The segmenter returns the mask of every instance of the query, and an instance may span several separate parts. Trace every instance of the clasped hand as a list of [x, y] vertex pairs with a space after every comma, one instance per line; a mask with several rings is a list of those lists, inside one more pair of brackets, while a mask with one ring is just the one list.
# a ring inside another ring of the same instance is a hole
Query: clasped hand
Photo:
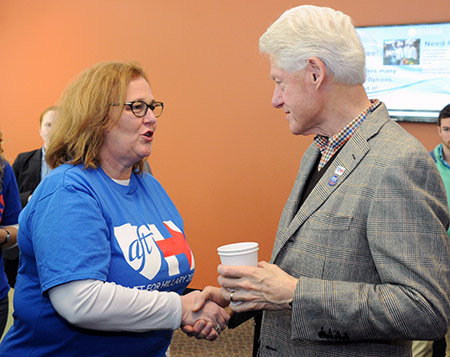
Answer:
[[224, 299], [233, 303], [229, 304], [233, 311], [240, 312], [252, 310], [273, 310], [290, 309], [289, 302], [293, 301], [294, 293], [298, 279], [286, 273], [276, 265], [261, 261], [257, 267], [251, 266], [232, 266], [218, 265], [218, 271], [219, 275], [218, 282], [222, 288], [221, 292]]
[[227, 326], [230, 316], [223, 307], [227, 306], [228, 302], [222, 297], [219, 288], [207, 287], [202, 292], [198, 291], [194, 291], [188, 294], [181, 296], [182, 304], [182, 316], [181, 329], [189, 336], [194, 336], [198, 339], [205, 339], [211, 341], [215, 340], [219, 335]]
[[[194, 336], [199, 339], [204, 338], [211, 341], [216, 339], [222, 330], [226, 328], [230, 315], [223, 309], [230, 304], [233, 311], [240, 312], [252, 310], [273, 310], [290, 309], [289, 303], [293, 298], [298, 279], [288, 274], [275, 265], [263, 261], [258, 263], [258, 267], [246, 266], [230, 266], [218, 265], [219, 276], [218, 281], [222, 288], [206, 287], [202, 292], [196, 291], [181, 297], [185, 299], [189, 298], [189, 302], [183, 303], [183, 312], [182, 329], [188, 336]], [[231, 302], [230, 296], [234, 297]]]

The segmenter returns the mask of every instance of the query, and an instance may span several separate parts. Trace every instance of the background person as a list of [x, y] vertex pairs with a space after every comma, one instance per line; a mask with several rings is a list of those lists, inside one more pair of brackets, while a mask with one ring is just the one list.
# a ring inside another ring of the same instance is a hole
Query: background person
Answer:
[[[22, 208], [25, 207], [32, 194], [42, 179], [51, 171], [45, 159], [45, 154], [48, 147], [49, 139], [49, 133], [56, 114], [56, 106], [51, 106], [43, 111], [39, 118], [40, 122], [39, 133], [43, 140], [43, 147], [32, 151], [21, 153], [18, 155], [12, 166], [17, 182]], [[9, 285], [14, 289], [19, 262], [19, 250], [17, 246], [6, 251], [3, 257], [4, 258], [5, 272], [7, 276]]]
[[405, 57], [404, 43], [400, 41], [397, 41], [396, 46], [395, 52], [396, 64], [398, 65], [402, 65]]
[[[18, 217], [21, 210], [19, 195], [16, 181], [11, 167], [3, 155], [2, 143], [2, 134], [0, 131], [0, 255], [7, 249], [15, 245], [17, 241], [17, 229]], [[0, 258], [0, 337], [3, 334], [7, 321], [9, 305], [9, 300], [8, 296], [9, 288], [7, 278], [3, 268], [3, 260]]]
[[406, 60], [408, 65], [417, 64], [418, 62], [418, 56], [417, 49], [414, 44], [414, 42], [409, 42], [411, 43], [408, 43], [405, 50], [405, 54]]
[[260, 39], [260, 50], [270, 56], [271, 77], [276, 84], [271, 105], [284, 111], [293, 135], [316, 135], [314, 141], [304, 154], [294, 186], [281, 216], [270, 263], [260, 262], [258, 267], [218, 265], [223, 297], [238, 304], [231, 304], [234, 311], [264, 310], [260, 338], [259, 351], [261, 356], [410, 356], [412, 339], [440, 339], [447, 332], [450, 313], [450, 246], [446, 231], [449, 225], [449, 216], [443, 183], [436, 168], [422, 144], [389, 118], [385, 105], [377, 100], [369, 100], [364, 90], [365, 72], [365, 57], [362, 45], [348, 16], [332, 9], [312, 6], [300, 6], [285, 12]]
[[40, 122], [39, 133], [43, 141], [43, 146], [40, 148], [32, 151], [21, 153], [18, 155], [12, 166], [16, 177], [20, 195], [22, 207], [25, 207], [35, 189], [38, 185], [47, 175], [50, 171], [50, 168], [45, 159], [45, 155], [48, 148], [50, 136], [50, 130], [54, 122], [56, 114], [56, 106], [51, 106], [43, 111], [40, 117]]
[[21, 260], [14, 298], [14, 323], [0, 346], [0, 355], [58, 355], [71, 356], [92, 355], [123, 356], [131, 353], [136, 356], [165, 356], [173, 331], [181, 325], [192, 325], [200, 318], [204, 326], [196, 337], [214, 340], [228, 322], [228, 313], [210, 300], [197, 313], [191, 309], [198, 291], [180, 296], [192, 278], [194, 271], [194, 259], [183, 232], [183, 221], [173, 203], [159, 183], [151, 175], [142, 172], [143, 162], [151, 152], [157, 121], [163, 110], [163, 103], [155, 100], [144, 71], [135, 64], [108, 62], [98, 64], [88, 69], [66, 89], [58, 105], [58, 119], [53, 129], [46, 157], [52, 171], [35, 191], [20, 217], [19, 240]]
[[447, 194], [447, 201], [450, 207], [450, 138], [450, 104], [443, 108], [439, 114], [437, 123], [438, 125], [438, 135], [441, 137], [442, 143], [436, 146], [434, 150], [430, 152], [431, 155], [436, 164], [445, 186]]
[[[434, 150], [429, 152], [436, 164], [444, 183], [447, 195], [447, 201], [450, 207], [450, 126], [450, 104], [442, 109], [438, 116], [437, 122], [438, 126], [438, 135], [441, 137], [442, 143], [436, 146]], [[413, 357], [429, 357], [433, 356], [433, 349], [434, 341], [413, 341]], [[445, 338], [446, 349], [445, 354], [446, 356], [450, 356], [450, 335], [448, 332]], [[439, 341], [434, 348], [439, 347], [443, 344], [443, 341]]]

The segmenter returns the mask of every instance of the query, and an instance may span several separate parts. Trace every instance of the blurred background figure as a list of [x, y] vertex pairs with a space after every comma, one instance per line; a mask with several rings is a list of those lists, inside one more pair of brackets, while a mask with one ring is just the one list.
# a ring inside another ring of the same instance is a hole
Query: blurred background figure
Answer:
[[32, 151], [21, 153], [18, 155], [12, 166], [17, 180], [22, 207], [25, 207], [32, 194], [42, 179], [44, 179], [50, 171], [50, 169], [45, 159], [45, 154], [48, 147], [50, 136], [50, 130], [54, 122], [56, 114], [56, 106], [51, 106], [43, 111], [40, 117], [40, 123], [39, 132], [43, 142], [43, 146], [40, 148]]
[[448, 202], [450, 207], [450, 104], [445, 106], [439, 114], [437, 123], [438, 125], [438, 135], [441, 137], [442, 143], [436, 146], [434, 150], [430, 152], [430, 154], [437, 165], [439, 171], [444, 183], [446, 189]]
[[418, 53], [417, 49], [414, 44], [415, 40], [412, 40], [412, 39], [408, 42], [407, 42], [405, 50], [406, 64], [412, 65], [418, 63]]
[[[438, 116], [437, 124], [438, 126], [438, 135], [441, 137], [442, 143], [436, 146], [434, 150], [430, 152], [430, 154], [435, 162], [444, 183], [447, 195], [447, 200], [450, 207], [450, 104], [442, 109]], [[446, 338], [435, 342], [433, 341], [413, 341], [413, 357], [432, 357], [433, 355], [444, 356], [450, 356], [450, 333], [447, 333]], [[445, 355], [443, 351], [445, 347]]]
[[[19, 195], [17, 186], [13, 172], [11, 167], [3, 155], [3, 150], [1, 145], [2, 139], [2, 134], [0, 131], [0, 249], [0, 255], [9, 248], [15, 246], [17, 241], [17, 229], [18, 217], [21, 210]], [[0, 336], [2, 335], [7, 321], [8, 311], [8, 294], [9, 288], [6, 275], [3, 268], [3, 260], [0, 258]]]
[[397, 41], [395, 52], [396, 64], [399, 65], [403, 64], [404, 56], [405, 56], [404, 47], [404, 43], [400, 41]]
[[[12, 166], [17, 182], [22, 208], [25, 207], [32, 194], [40, 182], [51, 171], [45, 159], [45, 155], [49, 141], [49, 134], [56, 115], [56, 106], [51, 106], [43, 111], [40, 117], [40, 123], [39, 132], [44, 144], [41, 148], [32, 151], [21, 153], [18, 155]], [[9, 285], [14, 289], [18, 269], [19, 259], [19, 250], [17, 246], [10, 249], [3, 255], [5, 270], [8, 280]]]

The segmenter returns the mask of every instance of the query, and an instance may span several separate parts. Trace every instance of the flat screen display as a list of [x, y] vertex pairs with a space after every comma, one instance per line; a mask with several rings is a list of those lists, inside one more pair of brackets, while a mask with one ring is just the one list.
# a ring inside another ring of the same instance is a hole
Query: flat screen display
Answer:
[[392, 118], [399, 121], [424, 122], [430, 122], [435, 123], [439, 113], [450, 101], [450, 23], [428, 23], [420, 24], [358, 27], [356, 29], [364, 47], [366, 55], [366, 81], [364, 85], [369, 98], [377, 98], [385, 103]]

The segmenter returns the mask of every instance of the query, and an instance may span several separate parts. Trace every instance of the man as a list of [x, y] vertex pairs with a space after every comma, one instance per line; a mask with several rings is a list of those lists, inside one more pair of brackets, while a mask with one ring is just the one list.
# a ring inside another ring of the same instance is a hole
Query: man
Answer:
[[417, 48], [415, 47], [413, 42], [408, 42], [407, 45], [405, 52], [406, 57], [407, 61], [407, 64], [412, 65], [416, 64], [418, 63]]
[[396, 63], [398, 65], [404, 64], [403, 61], [405, 57], [405, 53], [404, 46], [403, 42], [399, 41], [398, 41], [396, 45], [395, 53]]
[[432, 151], [430, 153], [437, 166], [444, 183], [446, 189], [447, 195], [447, 200], [450, 207], [450, 138], [450, 104], [443, 108], [439, 114], [437, 123], [438, 125], [438, 133], [442, 140], [442, 143], [440, 144]]
[[447, 331], [450, 312], [450, 246], [446, 231], [450, 222], [443, 183], [429, 155], [420, 143], [389, 118], [385, 105], [376, 100], [369, 100], [364, 90], [365, 72], [365, 55], [360, 41], [348, 16], [331, 9], [312, 6], [300, 6], [285, 12], [260, 38], [260, 50], [269, 56], [271, 64], [271, 77], [275, 83], [272, 105], [284, 111], [292, 133], [296, 135], [316, 135], [314, 141], [304, 154], [298, 175], [281, 217], [270, 263], [262, 262], [256, 267], [218, 265], [223, 298], [232, 301], [231, 308], [237, 312], [264, 310], [258, 352], [263, 356], [411, 356], [411, 340], [442, 338]]
[[[56, 106], [51, 106], [43, 111], [40, 117], [40, 123], [39, 132], [44, 144], [41, 148], [28, 152], [20, 153], [17, 157], [12, 166], [15, 176], [17, 181], [22, 208], [25, 207], [33, 192], [40, 182], [51, 170], [45, 160], [45, 154], [49, 141], [49, 133], [56, 114]], [[14, 288], [16, 279], [19, 261], [18, 255], [19, 251], [17, 247], [4, 251], [3, 257], [4, 259], [5, 270], [8, 280], [9, 285]]]
[[22, 206], [25, 207], [33, 192], [40, 182], [51, 171], [45, 160], [45, 155], [49, 142], [49, 135], [52, 124], [56, 115], [56, 106], [51, 106], [43, 111], [40, 117], [40, 122], [39, 133], [43, 141], [43, 145], [41, 148], [28, 152], [20, 153], [13, 164], [13, 169], [18, 183]]
[[[434, 150], [430, 152], [430, 154], [435, 162], [442, 178], [446, 189], [448, 203], [450, 206], [450, 128], [450, 104], [442, 109], [438, 116], [437, 122], [438, 126], [438, 133], [441, 138], [442, 143], [436, 146]], [[413, 341], [413, 357], [433, 357], [433, 341]], [[445, 355], [450, 356], [450, 335], [448, 332], [445, 338], [446, 344], [446, 351]], [[442, 345], [444, 340], [440, 340], [436, 345], [435, 349], [438, 349]]]

